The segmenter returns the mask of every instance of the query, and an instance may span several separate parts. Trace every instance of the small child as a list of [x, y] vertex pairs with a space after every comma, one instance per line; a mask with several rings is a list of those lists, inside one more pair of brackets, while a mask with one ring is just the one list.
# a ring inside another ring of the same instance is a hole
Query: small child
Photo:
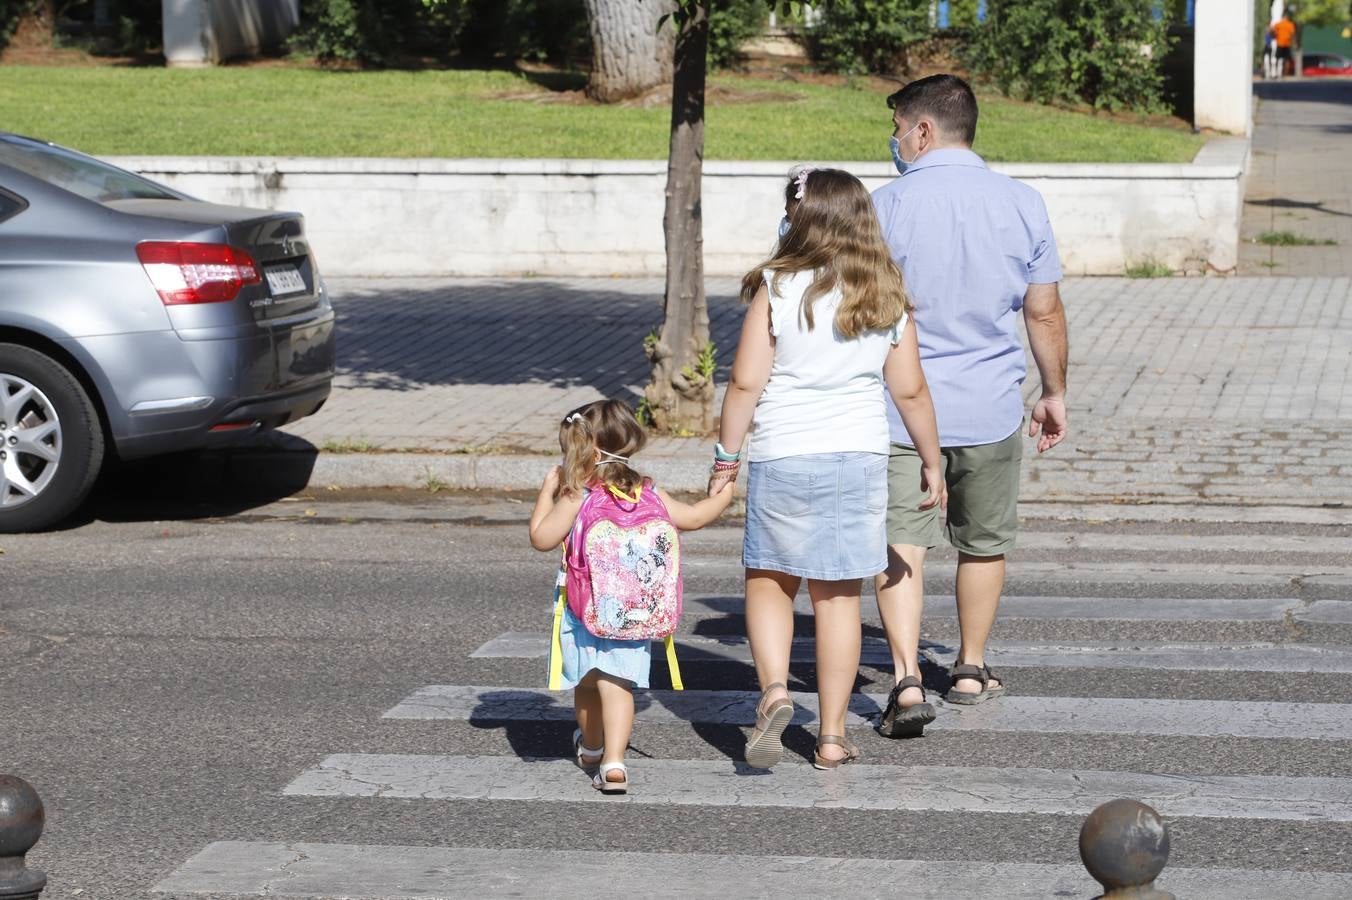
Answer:
[[[677, 530], [698, 530], [718, 518], [733, 499], [732, 484], [692, 505], [675, 500], [632, 468], [629, 459], [643, 447], [647, 437], [630, 408], [617, 400], [606, 400], [589, 403], [567, 414], [559, 429], [564, 464], [552, 468], [545, 478], [530, 519], [530, 541], [535, 550], [555, 550], [572, 532], [586, 503], [639, 501], [644, 492], [653, 491]], [[648, 688], [651, 658], [650, 641], [603, 638], [592, 634], [565, 603], [559, 641], [563, 689], [573, 688], [577, 724], [573, 738], [575, 758], [584, 771], [593, 772], [593, 786], [604, 793], [626, 794], [629, 781], [624, 759], [634, 720], [633, 688]], [[565, 556], [565, 566], [570, 564], [572, 553]]]

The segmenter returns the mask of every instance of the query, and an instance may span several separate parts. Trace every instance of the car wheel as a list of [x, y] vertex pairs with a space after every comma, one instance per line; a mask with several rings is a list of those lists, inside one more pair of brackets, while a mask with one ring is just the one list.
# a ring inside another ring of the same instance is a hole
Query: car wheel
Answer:
[[0, 343], [0, 533], [41, 529], [57, 523], [73, 512], [91, 489], [104, 459], [104, 441], [98, 415], [84, 388], [68, 370], [50, 358], [25, 346]]

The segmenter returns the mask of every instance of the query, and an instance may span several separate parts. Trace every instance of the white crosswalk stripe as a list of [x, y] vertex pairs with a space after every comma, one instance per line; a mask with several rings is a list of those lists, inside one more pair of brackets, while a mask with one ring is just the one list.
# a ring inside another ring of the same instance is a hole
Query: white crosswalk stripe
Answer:
[[[790, 777], [772, 777], [743, 763], [700, 760], [641, 760], [629, 764], [644, 786], [619, 799], [638, 804], [937, 811], [948, 812], [1086, 814], [1099, 804], [1118, 797], [1133, 797], [1154, 806], [1161, 815], [1352, 823], [1352, 779], [1290, 776], [1175, 776], [1125, 772], [948, 766], [854, 765], [823, 774], [801, 762], [786, 762], [775, 768]], [[295, 779], [283, 792], [288, 796], [594, 802], [617, 800], [597, 792], [571, 760], [389, 754], [333, 754]]]
[[[1009, 696], [974, 707], [952, 706], [932, 695], [939, 717], [925, 732], [984, 742], [1017, 741], [1024, 750], [1005, 765], [963, 765], [963, 757], [929, 755], [922, 766], [881, 761], [872, 726], [888, 697], [878, 689], [853, 695], [847, 725], [866, 752], [862, 762], [830, 772], [815, 771], [793, 752], [769, 774], [730, 759], [630, 755], [634, 787], [626, 797], [602, 797], [558, 745], [573, 719], [571, 694], [541, 688], [548, 641], [544, 631], [506, 631], [480, 644], [457, 648], [457, 662], [486, 672], [482, 683], [410, 685], [383, 717], [374, 745], [327, 748], [275, 788], [290, 804], [360, 804], [368, 817], [423, 804], [540, 804], [544, 810], [594, 811], [614, 803], [659, 828], [671, 816], [755, 809], [793, 823], [820, 810], [866, 810], [871, 815], [1048, 817], [1071, 841], [1051, 856], [1031, 828], [1028, 859], [1072, 860], [1077, 821], [1102, 801], [1125, 796], [1148, 802], [1170, 821], [1298, 829], [1304, 846], [1317, 845], [1321, 827], [1343, 836], [1352, 820], [1352, 780], [1332, 764], [1309, 770], [1300, 759], [1250, 769], [1246, 762], [1297, 740], [1307, 753], [1335, 755], [1352, 746], [1352, 702], [1282, 702], [1266, 691], [1238, 699], [1171, 699], [1167, 696]], [[1021, 536], [1020, 548], [1033, 558], [1010, 562], [1011, 593], [1002, 600], [1001, 618], [1040, 640], [997, 640], [986, 654], [992, 667], [1063, 669], [1093, 687], [1095, 672], [1223, 672], [1218, 678], [1277, 680], [1292, 697], [1304, 674], [1352, 675], [1352, 600], [1352, 566], [1318, 564], [1322, 556], [1348, 563], [1346, 538], [1234, 533], [1083, 534], [1062, 522]], [[265, 841], [210, 842], [154, 888], [160, 893], [382, 899], [540, 895], [583, 898], [740, 896], [729, 885], [757, 884], [757, 896], [954, 897], [1090, 896], [1098, 889], [1080, 866], [962, 857], [898, 859], [813, 855], [750, 854], [729, 835], [710, 833], [664, 853], [565, 851], [533, 839], [501, 847]], [[758, 693], [718, 688], [732, 668], [752, 661], [746, 637], [681, 633], [677, 645], [687, 680], [719, 689], [637, 691], [637, 732], [659, 748], [664, 733], [688, 735], [702, 726], [750, 727]], [[1352, 897], [1352, 873], [1308, 871], [1320, 861], [1275, 846], [1277, 869], [1167, 867], [1158, 887], [1192, 898]], [[687, 631], [718, 621], [717, 631], [737, 630], [744, 602], [724, 580], [741, 576], [736, 557], [701, 551], [702, 532], [687, 551]], [[1117, 771], [1103, 754], [1077, 768], [1039, 764], [1037, 747], [1136, 738], [1234, 753], [1218, 768], [1202, 755], [1156, 772], [1141, 758]], [[400, 735], [437, 722], [482, 734], [513, 724], [541, 725], [517, 751], [380, 745], [379, 734]], [[945, 637], [921, 642], [925, 664], [945, 668], [954, 662], [957, 643], [951, 582], [926, 598], [926, 634]], [[891, 653], [874, 629], [863, 640], [863, 665], [890, 670]], [[817, 729], [817, 695], [795, 691], [795, 725]], [[814, 641], [802, 637], [792, 647], [794, 666], [814, 661]], [[1048, 637], [1058, 621], [1078, 623], [1066, 639]], [[866, 598], [863, 619], [877, 629], [877, 607]], [[1182, 623], [1198, 640], [1169, 640]], [[794, 610], [810, 616], [812, 605], [800, 596]]]
[[[1145, 668], [1209, 671], [1308, 672], [1352, 673], [1352, 649], [1308, 644], [1279, 644], [1265, 641], [1225, 643], [1203, 642], [1069, 642], [1052, 644], [1006, 641], [989, 645], [985, 658], [992, 667], [1107, 668]], [[745, 638], [678, 635], [676, 641], [681, 659], [750, 663], [750, 646]], [[548, 654], [549, 636], [542, 632], [508, 632], [487, 642], [470, 654], [474, 658], [544, 659]], [[891, 665], [892, 655], [884, 639], [864, 638], [861, 651], [861, 665]], [[954, 645], [921, 641], [921, 654], [936, 664], [950, 668], [958, 653]], [[810, 662], [815, 659], [814, 639], [794, 638], [791, 654], [793, 662]]]
[[[1218, 735], [1262, 739], [1348, 740], [1352, 732], [1352, 704], [1336, 704], [1100, 698], [1029, 697], [1010, 695], [998, 702], [971, 706], [951, 705], [931, 697], [941, 713], [929, 729], [940, 730], [1083, 734]], [[572, 721], [573, 715], [571, 692], [451, 685], [429, 685], [416, 691], [386, 713], [384, 718], [430, 720], [527, 721]], [[636, 722], [672, 725], [685, 723], [753, 726], [759, 693], [744, 691], [636, 691]], [[886, 693], [853, 695], [847, 726], [862, 727], [872, 723], [886, 706]], [[796, 710], [793, 724], [811, 726], [817, 723], [817, 695], [793, 691]]]
[[[390, 900], [418, 900], [448, 896], [540, 896], [542, 885], [550, 885], [549, 897], [607, 900], [670, 896], [676, 884], [682, 897], [726, 899], [735, 884], [759, 884], [766, 895], [896, 899], [899, 884], [906, 884], [905, 897], [998, 897], [1002, 900], [1041, 900], [1050, 896], [1086, 897], [1100, 890], [1080, 866], [938, 861], [661, 853], [642, 853], [352, 845], [345, 844], [216, 842], [207, 847], [155, 890], [172, 893], [219, 892], [276, 896], [381, 896]], [[1157, 885], [1189, 900], [1234, 900], [1241, 885], [1258, 897], [1327, 900], [1352, 896], [1352, 874], [1222, 869], [1167, 868]], [[473, 885], [474, 895], [447, 892], [447, 884]]]

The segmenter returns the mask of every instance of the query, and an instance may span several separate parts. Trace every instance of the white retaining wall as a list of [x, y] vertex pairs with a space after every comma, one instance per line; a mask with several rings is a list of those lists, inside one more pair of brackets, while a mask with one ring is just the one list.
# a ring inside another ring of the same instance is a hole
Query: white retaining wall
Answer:
[[[664, 161], [517, 159], [123, 158], [110, 160], [192, 195], [219, 203], [302, 212], [322, 270], [332, 275], [655, 275], [664, 272], [663, 216], [666, 166]], [[1045, 196], [1067, 275], [1121, 274], [1126, 266], [1151, 257], [1176, 269], [1229, 271], [1235, 267], [1248, 145], [1242, 138], [1218, 138], [1209, 143], [1191, 164], [1006, 164], [993, 167], [1035, 187]], [[705, 162], [703, 192], [705, 268], [710, 275], [740, 275], [773, 248], [789, 162]], [[832, 163], [857, 174], [871, 190], [896, 175], [890, 163]]]

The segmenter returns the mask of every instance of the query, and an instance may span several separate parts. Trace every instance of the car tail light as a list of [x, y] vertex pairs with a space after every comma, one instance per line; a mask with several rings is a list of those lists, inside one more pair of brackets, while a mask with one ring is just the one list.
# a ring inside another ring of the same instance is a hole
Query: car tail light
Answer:
[[246, 251], [224, 244], [181, 242], [145, 241], [137, 245], [137, 255], [152, 283], [165, 305], [195, 304], [232, 301], [244, 285], [261, 283], [255, 260]]

